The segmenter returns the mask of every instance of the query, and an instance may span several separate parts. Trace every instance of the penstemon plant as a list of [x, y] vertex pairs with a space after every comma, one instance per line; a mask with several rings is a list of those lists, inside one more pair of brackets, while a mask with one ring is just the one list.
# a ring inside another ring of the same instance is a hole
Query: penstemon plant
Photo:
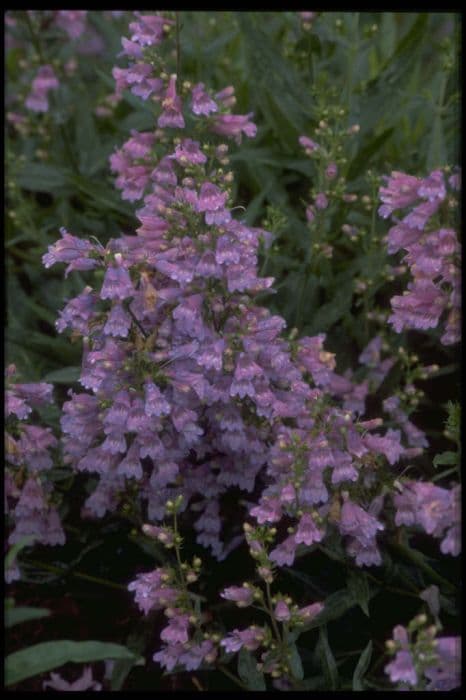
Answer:
[[[127, 588], [150, 625], [164, 619], [150, 658], [169, 675], [202, 670], [220, 673], [244, 690], [339, 688], [338, 665], [328, 641], [326, 624], [357, 602], [366, 615], [379, 568], [396, 578], [390, 553], [399, 552], [439, 584], [442, 578], [409, 543], [422, 532], [439, 540], [442, 555], [460, 555], [460, 483], [439, 486], [421, 476], [406, 478], [404, 473], [426, 457], [429, 437], [410, 418], [424, 393], [413, 383], [436, 375], [440, 367], [424, 364], [397, 343], [384, 315], [365, 311], [365, 341], [357, 371], [337, 372], [337, 357], [326, 349], [326, 333], [304, 336], [264, 305], [273, 294], [275, 279], [261, 275], [260, 257], [273, 255], [274, 233], [248, 223], [235, 199], [234, 150], [258, 135], [253, 113], [235, 114], [235, 87], [216, 88], [184, 78], [180, 13], [134, 14], [129, 24], [129, 36], [121, 39], [124, 67], [114, 66], [115, 89], [99, 116], [117, 108], [129, 93], [148, 107], [155, 123], [152, 130], [131, 129], [130, 138], [110, 155], [109, 164], [122, 200], [136, 204], [137, 230], [106, 239], [77, 236], [66, 228], [42, 257], [45, 269], [64, 262], [66, 271], [88, 281], [60, 312], [55, 329], [82, 343], [81, 390], [70, 389], [61, 407], [59, 441], [50, 429], [24, 423], [34, 404], [51, 400], [51, 384], [13, 384], [14, 366], [8, 369], [7, 498], [16, 502], [11, 519], [10, 545], [31, 534], [43, 545], [65, 544], [65, 536], [56, 504], [66, 519], [66, 489], [54, 498], [48, 472], [54, 465], [49, 449], [58, 453], [74, 485], [84, 476], [87, 496], [79, 501], [81, 520], [96, 523], [124, 515], [141, 543], [154, 548], [160, 567], [135, 573]], [[450, 346], [459, 341], [460, 294], [459, 247], [454, 216], [460, 173], [437, 169], [423, 179], [395, 171], [380, 189], [380, 217], [386, 218], [401, 208], [415, 207], [387, 233], [388, 254], [407, 251], [399, 266], [382, 268], [392, 281], [409, 269], [413, 277], [404, 296], [393, 296], [388, 321], [396, 331], [434, 329], [445, 310], [448, 315], [440, 342]], [[306, 215], [310, 239], [307, 265], [314, 276], [333, 256], [332, 235], [326, 221], [327, 210], [353, 204], [359, 197], [346, 190], [343, 139], [358, 134], [359, 124], [334, 129], [328, 122], [345, 118], [345, 110], [329, 108], [317, 131], [320, 143], [303, 134], [298, 143], [318, 166]], [[435, 624], [427, 627], [428, 616], [420, 615], [406, 629], [398, 623], [386, 649], [396, 657], [384, 670], [392, 682], [419, 689], [450, 689], [458, 686], [459, 637], [435, 637], [442, 627], [434, 604]], [[348, 595], [337, 604], [338, 594], [288, 593], [286, 574], [305, 558], [311, 566], [318, 556], [348, 569]], [[213, 601], [204, 597], [205, 561], [226, 562], [240, 553], [251, 558], [247, 575], [216, 590]], [[60, 86], [52, 67], [40, 66], [25, 104], [30, 111], [47, 112], [49, 95]], [[49, 18], [74, 41], [86, 30], [86, 12], [59, 11]], [[401, 367], [400, 388], [381, 399], [376, 410], [366, 408], [396, 367]], [[372, 641], [360, 656], [351, 687], [362, 690], [361, 678], [370, 665]], [[227, 608], [248, 608], [247, 626], [229, 626]], [[373, 215], [372, 233], [375, 237], [376, 176], [369, 176], [373, 196], [360, 199]], [[101, 687], [87, 668], [71, 689]], [[303, 32], [312, 32], [316, 13], [299, 13]], [[341, 228], [348, 241], [358, 241], [358, 229], [347, 221]], [[320, 630], [311, 663], [306, 649], [313, 630]], [[422, 599], [420, 580], [415, 580], [408, 595]], [[299, 327], [305, 287], [301, 287], [296, 320]], [[50, 688], [70, 686], [53, 673]], [[10, 582], [22, 576], [16, 565], [7, 572]], [[324, 676], [305, 677], [318, 664]], [[268, 217], [287, 227], [276, 209]], [[369, 320], [378, 328], [370, 338]], [[196, 544], [185, 544], [194, 532]]]

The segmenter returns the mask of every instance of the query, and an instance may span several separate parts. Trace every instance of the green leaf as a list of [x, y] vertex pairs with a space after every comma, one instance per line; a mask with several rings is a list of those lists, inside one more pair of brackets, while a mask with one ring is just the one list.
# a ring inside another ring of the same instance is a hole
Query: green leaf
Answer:
[[92, 115], [92, 107], [84, 91], [77, 96], [76, 104], [75, 127], [75, 144], [78, 158], [79, 170], [83, 175], [92, 175], [101, 167], [105, 167], [108, 155], [107, 149], [103, 148], [100, 138], [97, 132], [94, 119]]
[[266, 690], [266, 686], [263, 674], [257, 669], [257, 662], [251, 653], [243, 647], [240, 651], [238, 657], [238, 674], [242, 681], [247, 685], [250, 690], [262, 691]]
[[[455, 442], [460, 443], [461, 413], [461, 405], [456, 402], [448, 401], [447, 405], [448, 417], [446, 423], [446, 428], [451, 437]], [[444, 368], [435, 373], [436, 378]]]
[[320, 307], [312, 317], [309, 329], [305, 328], [310, 335], [317, 333], [325, 332], [335, 323], [348, 313], [352, 305], [353, 291], [353, 281], [351, 278], [346, 280], [342, 279], [341, 284], [336, 289], [331, 300]]
[[345, 588], [335, 592], [326, 598], [324, 602], [324, 608], [315, 619], [304, 625], [301, 629], [301, 631], [305, 631], [325, 625], [329, 621], [340, 618], [344, 613], [356, 604], [353, 594]]
[[[95, 12], [88, 12], [88, 17], [91, 24], [95, 26], [99, 35], [104, 38], [106, 45], [107, 43], [106, 50], [109, 56], [117, 54], [121, 48], [121, 37], [118, 27], [118, 23], [113, 20], [109, 22], [105, 15], [105, 14], [99, 11]], [[111, 74], [107, 75], [102, 71], [111, 81]], [[113, 80], [109, 85], [112, 87]]]
[[380, 37], [379, 46], [383, 58], [388, 58], [393, 53], [395, 45], [397, 32], [396, 29], [396, 21], [393, 12], [383, 12], [381, 15]]
[[155, 541], [143, 535], [135, 534], [137, 535], [129, 535], [128, 539], [139, 547], [147, 554], [161, 564], [165, 564], [167, 560], [166, 558], [165, 549]]
[[29, 535], [30, 536], [26, 536], [12, 546], [5, 557], [5, 570], [11, 567], [19, 552], [26, 547], [33, 543], [35, 539], [33, 536]]
[[[21, 288], [19, 288], [19, 292], [21, 296], [21, 304], [25, 304], [30, 310], [34, 312], [37, 317], [45, 321], [51, 325], [53, 325], [56, 319], [56, 314], [40, 305], [36, 303], [27, 295], [22, 292]], [[16, 296], [15, 301], [16, 305], [19, 301], [19, 300]]]
[[348, 589], [354, 597], [354, 599], [368, 618], [369, 616], [369, 611], [368, 604], [371, 596], [371, 592], [369, 587], [367, 578], [364, 572], [349, 571], [347, 582]]
[[122, 202], [112, 187], [110, 183], [93, 180], [91, 181], [87, 178], [81, 175], [74, 175], [70, 177], [70, 182], [76, 187], [97, 206], [98, 210], [107, 209], [119, 213], [129, 219], [134, 218], [134, 214], [130, 207]]
[[347, 178], [350, 182], [352, 180], [364, 171], [366, 171], [372, 157], [377, 155], [381, 148], [391, 136], [395, 130], [395, 127], [391, 127], [386, 129], [381, 133], [370, 140], [358, 153], [351, 163], [348, 171]]
[[125, 659], [120, 659], [115, 661], [110, 681], [110, 691], [118, 691], [122, 689], [124, 683], [135, 663], [133, 660]]
[[429, 18], [427, 13], [419, 13], [416, 19], [409, 30], [398, 43], [394, 51], [385, 61], [382, 65], [378, 77], [367, 86], [371, 87], [373, 82], [379, 82], [383, 84], [384, 81], [395, 82], [396, 76], [405, 71], [409, 63], [415, 56], [415, 51], [422, 43], [425, 37]]
[[352, 687], [353, 691], [364, 691], [363, 677], [368, 669], [371, 659], [372, 655], [372, 651], [373, 645], [371, 640], [369, 642], [363, 651], [359, 659], [353, 675], [352, 683]]
[[457, 452], [447, 451], [442, 453], [435, 456], [433, 460], [433, 466], [437, 468], [438, 466], [445, 465], [454, 465], [458, 464], [459, 456]]
[[77, 642], [69, 640], [60, 640], [37, 644], [13, 653], [6, 657], [5, 664], [5, 682], [8, 687], [25, 679], [51, 670], [70, 662], [79, 663], [84, 663], [109, 659], [125, 659], [135, 661], [137, 657], [125, 647], [117, 644], [94, 641]]
[[76, 382], [79, 380], [81, 370], [80, 367], [72, 366], [68, 367], [65, 367], [61, 369], [50, 372], [44, 376], [44, 381], [59, 384], [68, 384]]
[[119, 122], [118, 126], [125, 138], [127, 138], [127, 134], [133, 129], [140, 131], [150, 130], [154, 128], [155, 120], [154, 115], [146, 111], [140, 111], [136, 112], [132, 112]]
[[29, 331], [15, 327], [8, 330], [7, 337], [12, 343], [20, 345], [27, 345], [29, 352], [37, 352], [37, 354], [46, 354], [49, 360], [56, 360], [62, 363], [68, 361], [71, 365], [73, 361], [76, 361], [79, 350], [77, 346], [74, 346], [64, 339], [50, 336], [37, 331]]
[[332, 690], [337, 690], [339, 686], [339, 675], [336, 662], [328, 642], [327, 629], [325, 625], [320, 630], [318, 646], [318, 651], [322, 667], [327, 683], [327, 687]]
[[66, 187], [68, 178], [70, 173], [67, 169], [47, 164], [30, 162], [17, 174], [17, 182], [19, 186], [27, 190], [42, 192], [54, 192], [62, 190]]
[[5, 609], [5, 627], [9, 628], [26, 621], [43, 618], [49, 616], [50, 612], [48, 609], [31, 607], [23, 607], [19, 606], [12, 609]]
[[304, 679], [304, 672], [300, 655], [298, 651], [297, 647], [295, 643], [288, 644], [289, 657], [289, 661], [291, 672], [295, 679], [300, 680]]
[[324, 676], [315, 676], [315, 677], [304, 679], [300, 684], [300, 690], [312, 690], [323, 689], [325, 685], [325, 680]]
[[298, 133], [302, 133], [307, 125], [310, 99], [310, 92], [293, 63], [283, 58], [269, 35], [263, 29], [263, 17], [258, 13], [250, 13], [247, 17], [241, 12], [235, 14], [245, 42], [247, 64], [250, 66], [250, 77], [253, 83], [254, 96], [261, 108], [264, 118], [269, 124], [280, 141], [292, 148], [296, 148]]
[[426, 164], [429, 171], [442, 166], [442, 164], [446, 162], [446, 150], [441, 113], [439, 111], [435, 116], [433, 122], [429, 141], [430, 145], [427, 156], [427, 160]]

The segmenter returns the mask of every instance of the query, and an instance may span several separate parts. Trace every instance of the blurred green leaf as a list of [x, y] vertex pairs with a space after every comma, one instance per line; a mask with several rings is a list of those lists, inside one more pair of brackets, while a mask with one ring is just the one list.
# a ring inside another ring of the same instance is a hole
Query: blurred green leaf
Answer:
[[433, 119], [432, 128], [429, 141], [431, 142], [427, 156], [427, 161], [426, 163], [428, 170], [433, 170], [440, 167], [447, 162], [446, 155], [445, 139], [444, 139], [442, 118], [440, 113], [437, 113]]
[[331, 649], [328, 642], [327, 631], [325, 624], [324, 626], [320, 628], [319, 635], [319, 640], [317, 646], [319, 656], [324, 675], [326, 679], [326, 687], [332, 690], [337, 690], [339, 686], [339, 675], [337, 665]]
[[295, 643], [288, 643], [287, 646], [289, 654], [289, 660], [290, 668], [294, 678], [301, 681], [304, 677], [304, 672], [300, 654], [297, 647]]
[[368, 669], [370, 664], [371, 659], [373, 646], [372, 641], [369, 642], [362, 653], [359, 659], [353, 675], [352, 683], [352, 687], [353, 691], [361, 691], [365, 690], [364, 685], [363, 679], [364, 675]]
[[336, 287], [331, 300], [320, 306], [313, 314], [308, 327], [307, 332], [311, 335], [327, 331], [331, 326], [339, 321], [342, 317], [348, 313], [351, 308], [353, 293], [353, 280], [346, 275], [340, 275], [341, 284]]
[[70, 662], [81, 663], [111, 659], [124, 659], [136, 661], [137, 657], [125, 647], [117, 644], [94, 641], [77, 642], [68, 640], [60, 640], [40, 643], [10, 654], [5, 660], [5, 682], [8, 687], [25, 679], [54, 669]]
[[5, 562], [4, 564], [5, 570], [11, 567], [14, 561], [21, 550], [30, 545], [34, 542], [35, 538], [29, 535], [22, 538], [16, 544], [12, 545], [5, 557]]
[[115, 212], [123, 215], [129, 219], [133, 219], [134, 215], [133, 211], [129, 206], [124, 204], [115, 190], [111, 185], [104, 182], [90, 181], [83, 176], [73, 174], [70, 178], [70, 182], [92, 202], [100, 209], [109, 209]]
[[62, 192], [68, 185], [68, 180], [71, 173], [68, 169], [48, 164], [28, 162], [18, 173], [17, 178], [18, 185], [25, 189], [38, 192]]
[[135, 665], [139, 665], [135, 661], [127, 659], [119, 659], [115, 660], [111, 677], [110, 682], [110, 691], [117, 691], [121, 690], [128, 676], [132, 669]]
[[348, 589], [354, 597], [354, 599], [368, 618], [369, 616], [369, 609], [368, 605], [371, 597], [371, 594], [367, 578], [363, 571], [351, 571], [348, 573], [347, 584]]
[[380, 148], [390, 139], [395, 129], [394, 125], [386, 129], [379, 134], [370, 139], [368, 143], [360, 150], [355, 158], [351, 162], [347, 176], [348, 180], [351, 181], [361, 173], [366, 172], [372, 157], [379, 155]]
[[459, 454], [455, 452], [449, 451], [444, 452], [436, 455], [433, 460], [433, 464], [436, 468], [443, 465], [455, 465], [459, 463]]
[[253, 655], [244, 647], [242, 647], [238, 655], [238, 674], [242, 681], [247, 685], [250, 690], [258, 691], [262, 691], [266, 690], [266, 686], [263, 674], [257, 668], [257, 663]]
[[78, 381], [81, 373], [81, 368], [76, 366], [70, 367], [65, 367], [61, 369], [50, 372], [44, 376], [44, 381], [59, 384], [70, 384]]
[[262, 22], [260, 16], [253, 14], [235, 13], [244, 37], [250, 69], [250, 81], [255, 88], [254, 97], [260, 105], [263, 116], [270, 125], [279, 139], [293, 148], [297, 146], [297, 135], [305, 129], [307, 121], [307, 107], [309, 91], [292, 63], [284, 60], [276, 46], [261, 27]]
[[23, 622], [38, 619], [49, 616], [50, 612], [48, 609], [31, 607], [23, 607], [20, 606], [5, 610], [5, 616], [4, 620], [6, 628], [12, 627]]
[[75, 145], [80, 173], [84, 175], [93, 175], [101, 168], [106, 168], [108, 155], [108, 149], [104, 148], [97, 132], [94, 118], [92, 114], [92, 106], [84, 91], [78, 95], [76, 100], [75, 127]]
[[324, 676], [317, 676], [309, 678], [303, 680], [300, 685], [300, 690], [312, 690], [325, 689], [325, 682], [326, 680]]

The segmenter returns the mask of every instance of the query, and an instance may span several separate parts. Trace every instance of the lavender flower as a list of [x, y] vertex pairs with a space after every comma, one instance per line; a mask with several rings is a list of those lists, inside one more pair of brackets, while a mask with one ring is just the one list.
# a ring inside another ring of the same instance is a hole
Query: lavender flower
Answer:
[[49, 108], [48, 95], [49, 91], [58, 89], [59, 83], [51, 65], [45, 65], [40, 67], [35, 78], [32, 82], [32, 89], [25, 101], [25, 106], [31, 110], [37, 112], [47, 112]]
[[425, 669], [424, 673], [429, 681], [426, 690], [447, 691], [460, 687], [461, 683], [461, 637], [444, 637], [437, 639], [435, 650], [438, 660], [436, 664]]
[[221, 593], [221, 597], [227, 600], [231, 600], [235, 602], [238, 607], [247, 607], [252, 604], [254, 592], [253, 589], [246, 587], [228, 587]]
[[400, 681], [408, 684], [414, 686], [418, 683], [418, 677], [414, 665], [414, 661], [411, 652], [406, 650], [400, 650], [396, 655], [394, 660], [385, 667], [385, 672], [389, 675], [392, 682], [395, 683]]
[[161, 609], [174, 603], [179, 598], [179, 592], [175, 587], [171, 587], [163, 581], [171, 579], [169, 571], [164, 569], [156, 569], [152, 572], [138, 575], [128, 586], [128, 591], [134, 591], [136, 603], [146, 616], [152, 609]]
[[175, 128], [184, 128], [185, 124], [182, 112], [182, 105], [180, 97], [176, 94], [176, 75], [172, 75], [170, 78], [169, 84], [162, 102], [163, 112], [159, 117], [157, 123], [160, 128], [168, 127]]
[[227, 653], [235, 653], [243, 647], [250, 651], [254, 651], [261, 645], [264, 640], [266, 635], [264, 629], [253, 625], [243, 630], [235, 629], [226, 637], [220, 641], [220, 645], [224, 647]]
[[91, 666], [85, 667], [81, 676], [73, 682], [65, 681], [59, 674], [51, 672], [49, 681], [44, 681], [42, 685], [43, 689], [50, 688], [53, 690], [62, 691], [84, 691], [89, 690], [98, 691], [102, 690], [102, 685], [98, 682], [94, 681]]
[[198, 116], [202, 115], [207, 116], [218, 111], [218, 105], [210, 96], [206, 91], [203, 83], [199, 83], [192, 88], [192, 97], [191, 108], [194, 114]]
[[71, 10], [61, 10], [56, 12], [55, 24], [65, 31], [68, 35], [70, 39], [77, 39], [82, 35], [86, 28], [86, 21], [87, 11]]

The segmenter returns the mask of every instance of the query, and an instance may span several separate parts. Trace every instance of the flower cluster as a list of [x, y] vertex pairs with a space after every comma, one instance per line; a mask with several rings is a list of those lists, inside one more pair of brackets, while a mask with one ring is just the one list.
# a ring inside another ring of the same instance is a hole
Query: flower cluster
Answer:
[[[163, 610], [168, 623], [160, 633], [162, 647], [152, 658], [168, 671], [175, 669], [194, 670], [207, 667], [226, 656], [227, 662], [242, 649], [252, 652], [261, 649], [261, 655], [258, 670], [282, 681], [293, 677], [286, 649], [282, 645], [277, 623], [290, 633], [302, 631], [324, 609], [322, 602], [300, 607], [287, 595], [277, 594], [271, 597], [270, 584], [273, 580], [273, 564], [267, 555], [267, 550], [276, 533], [276, 529], [244, 527], [251, 554], [258, 564], [257, 573], [266, 586], [265, 591], [259, 586], [246, 582], [241, 586], [229, 586], [220, 594], [223, 599], [234, 602], [240, 609], [253, 605], [270, 616], [271, 626], [254, 624], [242, 629], [236, 628], [227, 633], [221, 633], [221, 625], [212, 620], [212, 615], [205, 617], [196, 606], [196, 596], [189, 591], [189, 586], [199, 579], [202, 561], [195, 556], [190, 564], [181, 560], [182, 539], [178, 533], [176, 515], [180, 512], [182, 501], [180, 496], [176, 501], [167, 502], [167, 512], [174, 515], [174, 527], [145, 524], [142, 529], [146, 536], [157, 539], [167, 550], [175, 550], [177, 564], [156, 569], [151, 572], [138, 575], [127, 587], [134, 594], [137, 605], [145, 615], [153, 611]], [[209, 626], [206, 630], [206, 624], [210, 617]]]
[[167, 512], [174, 516], [173, 527], [164, 526], [143, 525], [143, 531], [146, 536], [158, 540], [167, 550], [176, 549], [177, 566], [158, 568], [148, 573], [140, 574], [128, 586], [128, 590], [134, 593], [136, 603], [142, 612], [146, 615], [153, 611], [163, 610], [168, 622], [161, 632], [160, 637], [163, 643], [159, 651], [153, 655], [153, 659], [169, 672], [176, 668], [188, 670], [196, 670], [202, 665], [212, 665], [218, 657], [220, 636], [217, 632], [205, 628], [205, 620], [195, 603], [200, 599], [189, 591], [189, 586], [199, 578], [202, 562], [198, 557], [194, 557], [191, 563], [181, 562], [181, 553], [182, 539], [178, 533], [176, 515], [180, 510], [182, 503], [182, 498], [167, 502]]
[[[254, 624], [242, 629], [235, 628], [220, 640], [220, 645], [228, 655], [236, 654], [242, 649], [252, 652], [260, 650], [260, 661], [256, 664], [259, 672], [269, 674], [277, 687], [291, 687], [297, 680], [290, 659], [289, 650], [282, 640], [292, 635], [296, 638], [308, 627], [324, 608], [324, 603], [318, 602], [301, 607], [294, 602], [290, 596], [279, 593], [272, 595], [270, 586], [274, 581], [274, 570], [277, 562], [273, 555], [275, 550], [269, 551], [274, 542], [277, 531], [276, 527], [260, 526], [254, 527], [245, 522], [244, 528], [250, 554], [256, 562], [256, 573], [262, 585], [245, 582], [240, 586], [226, 587], [220, 596], [226, 600], [234, 602], [239, 609], [253, 605], [267, 615], [270, 623], [259, 626]], [[300, 542], [306, 542], [313, 539], [315, 524], [303, 516], [300, 527]]]
[[52, 501], [52, 488], [47, 479], [47, 472], [54, 466], [50, 450], [56, 447], [57, 441], [51, 430], [32, 423], [26, 423], [34, 408], [52, 402], [52, 385], [44, 383], [33, 383], [23, 384], [15, 382], [16, 368], [11, 364], [6, 371], [7, 386], [5, 396], [6, 433], [5, 438], [6, 445], [5, 496], [5, 509], [14, 527], [7, 539], [11, 545], [31, 535], [37, 542], [50, 545], [64, 544], [65, 538], [58, 511]]
[[[81, 384], [94, 393], [73, 395], [63, 408], [62, 424], [66, 457], [76, 469], [100, 473], [99, 498], [92, 496], [85, 508], [101, 513], [116, 506], [117, 493], [126, 478], [140, 482], [140, 494], [148, 503], [148, 519], [163, 517], [165, 500], [182, 492], [187, 496], [200, 493], [204, 500], [195, 506], [203, 511], [195, 524], [201, 543], [212, 548], [217, 557], [224, 553], [220, 537], [221, 521], [216, 501], [222, 492], [234, 485], [251, 491], [256, 475], [264, 463], [263, 441], [271, 430], [270, 421], [294, 413], [296, 401], [287, 389], [300, 375], [291, 363], [278, 336], [284, 325], [283, 320], [253, 305], [251, 296], [271, 286], [272, 279], [259, 279], [256, 274], [258, 245], [262, 232], [234, 220], [227, 205], [229, 180], [218, 170], [206, 170], [206, 154], [225, 163], [228, 147], [224, 144], [201, 147], [198, 142], [174, 135], [171, 153], [169, 132], [163, 134], [165, 156], [156, 158], [134, 191], [134, 170], [130, 158], [145, 158], [154, 140], [151, 136], [134, 134], [123, 150], [112, 158], [112, 165], [120, 171], [119, 185], [133, 198], [140, 197], [150, 175], [151, 191], [144, 197], [144, 207], [137, 212], [141, 224], [137, 235], [110, 241], [106, 247], [81, 240], [62, 230], [62, 239], [43, 257], [46, 266], [65, 261], [69, 270], [104, 269], [104, 277], [100, 292], [88, 287], [65, 307], [56, 326], [61, 331], [68, 327], [86, 339]], [[166, 20], [153, 16], [150, 21], [139, 15], [130, 40], [143, 47], [159, 41]], [[192, 99], [192, 111], [206, 119], [199, 86]], [[162, 103], [164, 113], [180, 105], [172, 94], [175, 107]], [[287, 368], [290, 374], [287, 381], [282, 373]], [[173, 79], [167, 89], [173, 91]]]
[[66, 32], [71, 40], [79, 38], [84, 32], [86, 28], [87, 15], [87, 11], [71, 10], [59, 10], [55, 12], [55, 22], [58, 27]]
[[[129, 27], [132, 33], [130, 39], [122, 37], [123, 53], [131, 62], [128, 68], [115, 67], [112, 72], [116, 82], [116, 94], [120, 96], [124, 89], [129, 89], [135, 95], [145, 100], [149, 98], [161, 102], [162, 110], [157, 120], [157, 126], [161, 129], [170, 128], [181, 129], [185, 128], [187, 115], [204, 118], [207, 129], [220, 136], [233, 137], [239, 144], [243, 134], [252, 138], [256, 133], [256, 126], [251, 120], [251, 114], [243, 115], [231, 114], [231, 108], [236, 102], [233, 87], [229, 86], [214, 94], [210, 94], [203, 83], [192, 85], [185, 82], [182, 87], [183, 92], [189, 99], [189, 109], [185, 117], [183, 100], [177, 89], [177, 75], [169, 71], [160, 53], [155, 50], [172, 32], [174, 20], [162, 15], [144, 15], [135, 12], [136, 21], [130, 23]], [[154, 65], [158, 67], [159, 75], [154, 75]], [[184, 164], [192, 162], [193, 155]]]
[[[391, 466], [408, 453], [400, 444], [400, 431], [390, 429], [383, 435], [374, 432], [382, 421], [360, 421], [368, 388], [367, 381], [358, 385], [334, 372], [335, 358], [323, 349], [323, 335], [290, 343], [280, 337], [286, 322], [253, 302], [256, 293], [270, 289], [273, 279], [257, 277], [258, 242], [270, 240], [270, 234], [234, 219], [230, 203], [231, 174], [219, 167], [228, 164], [228, 145], [216, 142], [212, 132], [237, 138], [241, 132], [226, 129], [228, 114], [220, 114], [234, 104], [232, 87], [211, 96], [203, 85], [184, 86], [186, 100], [176, 93], [176, 77], [172, 73], [164, 90], [153, 76], [154, 50], [170, 32], [173, 22], [160, 15], [136, 15], [130, 39], [123, 39], [124, 53], [134, 61], [128, 69], [114, 69], [117, 84], [146, 99], [151, 91], [161, 95], [161, 108], [156, 134], [133, 132], [129, 141], [110, 160], [124, 197], [145, 202], [136, 213], [141, 224], [136, 235], [110, 240], [106, 247], [79, 239], [62, 229], [62, 237], [43, 258], [46, 266], [65, 261], [69, 270], [99, 270], [104, 279], [99, 290], [89, 286], [65, 306], [56, 327], [62, 332], [66, 327], [85, 339], [81, 383], [90, 393], [72, 394], [64, 405], [62, 423], [65, 457], [75, 470], [98, 473], [98, 486], [85, 505], [84, 513], [99, 516], [116, 508], [130, 482], [136, 482], [139, 505], [144, 504], [147, 520], [156, 521], [164, 517], [166, 501], [182, 494], [185, 507], [198, 515], [194, 525], [199, 541], [221, 559], [241, 540], [241, 533], [232, 531], [229, 543], [222, 534], [221, 495], [233, 486], [251, 492], [260, 474], [266, 487], [251, 514], [260, 523], [296, 518], [296, 529], [271, 555], [277, 565], [292, 563], [296, 547], [323, 539], [331, 501], [340, 504], [342, 516], [336, 526], [359, 565], [380, 564], [375, 536], [385, 528], [376, 518], [381, 506], [374, 469], [386, 460]], [[206, 133], [206, 144], [179, 134], [189, 119], [195, 119], [199, 133]], [[330, 401], [331, 395], [344, 406], [341, 410]], [[255, 130], [246, 126], [243, 133], [252, 136]]]
[[439, 629], [436, 625], [427, 626], [428, 619], [425, 614], [420, 614], [410, 622], [407, 628], [397, 624], [393, 631], [393, 638], [386, 643], [387, 651], [395, 657], [385, 668], [385, 672], [389, 675], [391, 681], [397, 684], [400, 690], [407, 690], [411, 688], [416, 690], [443, 691], [453, 690], [461, 684], [461, 641], [459, 637], [437, 637]]
[[[441, 342], [446, 345], [454, 344], [460, 340], [460, 317], [461, 301], [460, 278], [460, 246], [455, 229], [442, 224], [456, 207], [456, 195], [460, 187], [460, 174], [456, 172], [447, 178], [443, 170], [435, 170], [424, 179], [394, 171], [380, 190], [381, 205], [378, 213], [384, 218], [391, 216], [395, 224], [389, 231], [387, 236], [388, 252], [392, 254], [402, 249], [407, 252], [402, 261], [407, 264], [413, 278], [403, 295], [394, 296], [391, 301], [393, 312], [388, 320], [399, 334], [404, 328], [423, 330], [437, 327], [444, 312], [448, 311]], [[393, 213], [400, 210], [408, 211], [401, 219]]]
[[[306, 209], [306, 218], [313, 235], [312, 252], [315, 257], [322, 256], [329, 259], [333, 257], [333, 247], [327, 235], [325, 219], [326, 210], [338, 201], [353, 202], [358, 196], [348, 192], [344, 173], [347, 160], [342, 154], [343, 146], [348, 138], [358, 133], [360, 125], [354, 124], [347, 129], [342, 123], [347, 113], [340, 106], [334, 105], [318, 111], [324, 118], [320, 119], [314, 134], [318, 139], [318, 143], [306, 135], [300, 136], [299, 142], [306, 155], [311, 158], [316, 170], [313, 187], [310, 192], [311, 202]], [[345, 226], [353, 231], [354, 227]], [[330, 230], [327, 234], [332, 235]]]

